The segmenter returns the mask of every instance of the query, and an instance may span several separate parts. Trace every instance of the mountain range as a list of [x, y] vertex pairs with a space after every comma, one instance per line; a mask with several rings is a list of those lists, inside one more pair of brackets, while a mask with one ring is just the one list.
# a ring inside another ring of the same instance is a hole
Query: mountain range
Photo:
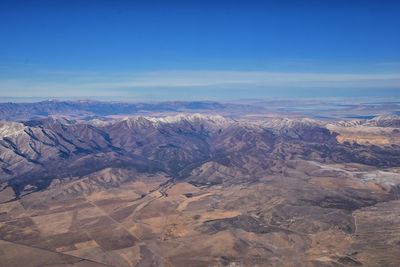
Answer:
[[214, 102], [178, 102], [158, 104], [129, 104], [81, 101], [77, 102], [46, 101], [26, 104], [0, 104], [0, 245], [7, 266], [34, 266], [63, 264], [74, 266], [399, 266], [398, 250], [400, 246], [400, 118], [393, 107], [381, 113], [377, 107], [372, 118], [348, 118], [348, 112], [337, 113], [339, 109], [334, 110], [328, 119], [289, 111], [268, 113], [268, 107], [256, 112], [258, 104], [222, 104]]

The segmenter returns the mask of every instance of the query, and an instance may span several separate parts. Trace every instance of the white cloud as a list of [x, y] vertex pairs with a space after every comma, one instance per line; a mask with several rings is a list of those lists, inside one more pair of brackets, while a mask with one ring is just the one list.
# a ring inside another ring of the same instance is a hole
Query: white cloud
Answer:
[[70, 96], [86, 96], [94, 94], [100, 96], [112, 96], [117, 91], [133, 89], [160, 88], [198, 88], [204, 87], [213, 88], [250, 88], [254, 87], [261, 88], [271, 88], [275, 89], [284, 88], [317, 88], [325, 89], [344, 88], [354, 89], [371, 88], [400, 88], [400, 74], [376, 74], [314, 73], [277, 72], [255, 71], [159, 71], [157, 72], [127, 73], [112, 73], [108, 74], [94, 73], [58, 73], [63, 78], [58, 80], [53, 78], [51, 82], [44, 79], [24, 80], [0, 80], [0, 96]]

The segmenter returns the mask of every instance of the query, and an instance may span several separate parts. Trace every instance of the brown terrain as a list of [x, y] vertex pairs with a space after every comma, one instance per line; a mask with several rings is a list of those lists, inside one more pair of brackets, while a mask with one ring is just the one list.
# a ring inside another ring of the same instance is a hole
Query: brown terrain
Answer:
[[30, 118], [20, 111], [16, 119], [7, 105], [6, 118], [0, 124], [0, 266], [252, 266], [400, 266], [400, 120], [398, 116], [377, 116], [371, 119], [320, 119], [295, 116], [290, 117], [207, 115], [188, 113], [171, 116], [137, 115], [127, 117], [101, 116], [86, 118], [87, 113], [70, 116], [51, 114]]

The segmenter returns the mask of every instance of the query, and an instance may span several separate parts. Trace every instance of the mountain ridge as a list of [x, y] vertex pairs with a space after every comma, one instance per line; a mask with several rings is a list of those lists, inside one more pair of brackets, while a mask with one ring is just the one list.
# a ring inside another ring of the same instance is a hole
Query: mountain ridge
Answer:
[[[3, 183], [11, 179], [13, 188], [21, 187], [14, 181], [21, 181], [22, 188], [30, 183], [26, 177], [27, 173], [46, 170], [48, 174], [62, 173], [75, 165], [80, 166], [86, 165], [85, 169], [95, 163], [110, 167], [114, 164], [130, 164], [136, 161], [147, 161], [148, 165], [174, 175], [191, 165], [195, 166], [203, 162], [213, 161], [214, 157], [238, 166], [249, 164], [243, 161], [243, 155], [248, 155], [248, 160], [260, 163], [253, 163], [262, 173], [276, 164], [280, 165], [282, 160], [288, 157], [307, 158], [322, 162], [355, 162], [371, 165], [394, 167], [400, 164], [400, 159], [395, 156], [400, 150], [399, 146], [381, 148], [366, 144], [339, 143], [337, 138], [339, 134], [325, 127], [323, 122], [305, 118], [301, 119], [274, 119], [248, 123], [225, 118], [218, 115], [182, 114], [178, 116], [166, 117], [154, 117], [138, 116], [113, 120], [101, 125], [94, 124], [89, 121], [79, 121], [62, 118], [48, 118], [21, 123], [3, 122], [0, 128], [0, 160]], [[91, 155], [97, 155], [95, 162]], [[360, 151], [359, 155], [352, 153]]]

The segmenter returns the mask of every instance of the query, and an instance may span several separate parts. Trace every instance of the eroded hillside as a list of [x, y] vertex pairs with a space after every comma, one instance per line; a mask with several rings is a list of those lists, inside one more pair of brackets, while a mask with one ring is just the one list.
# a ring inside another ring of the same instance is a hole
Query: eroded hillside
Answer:
[[397, 117], [383, 117], [370, 120], [325, 121], [305, 118], [278, 119], [274, 118], [236, 119], [217, 115], [183, 114], [170, 117], [141, 116], [82, 120], [62, 117], [49, 117], [19, 122], [3, 121], [0, 125], [0, 251], [6, 266], [39, 266], [59, 263], [74, 266], [234, 266], [400, 266], [400, 220], [399, 200], [400, 184], [400, 148], [397, 136], [399, 131]]

